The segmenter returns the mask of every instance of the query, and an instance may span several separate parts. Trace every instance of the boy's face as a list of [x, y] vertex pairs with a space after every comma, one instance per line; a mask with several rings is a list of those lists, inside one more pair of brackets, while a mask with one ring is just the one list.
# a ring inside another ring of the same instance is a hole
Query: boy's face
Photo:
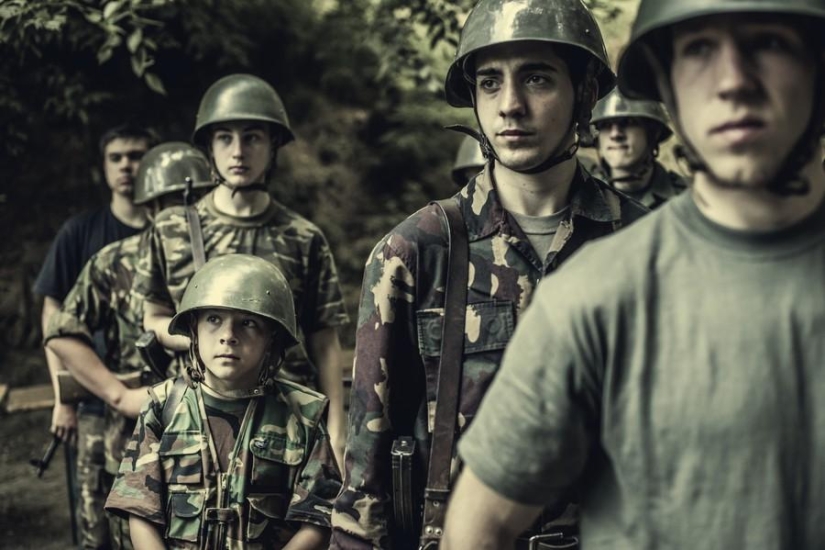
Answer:
[[227, 309], [204, 309], [198, 312], [197, 325], [198, 347], [201, 359], [206, 369], [205, 376], [207, 385], [217, 390], [228, 390], [251, 389], [257, 385], [262, 361], [272, 341], [272, 325], [266, 318], [253, 314]]
[[211, 153], [217, 170], [227, 183], [233, 186], [244, 186], [263, 181], [272, 159], [272, 144], [269, 125], [265, 123], [250, 121], [219, 122], [213, 129], [211, 143]]
[[640, 165], [645, 159], [649, 152], [649, 147], [646, 130], [642, 122], [636, 118], [625, 117], [600, 121], [595, 125], [599, 132], [598, 145], [599, 156], [613, 169], [631, 170]]
[[116, 138], [105, 146], [104, 153], [104, 173], [107, 184], [113, 193], [121, 195], [131, 199], [134, 192], [134, 181], [142, 158], [148, 149], [148, 141], [144, 139]]

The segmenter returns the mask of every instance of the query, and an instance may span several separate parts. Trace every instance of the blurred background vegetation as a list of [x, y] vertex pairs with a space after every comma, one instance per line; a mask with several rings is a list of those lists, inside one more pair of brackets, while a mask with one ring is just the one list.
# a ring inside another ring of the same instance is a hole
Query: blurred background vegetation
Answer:
[[[278, 169], [269, 186], [277, 199], [316, 222], [325, 232], [335, 253], [351, 314], [355, 313], [363, 265], [373, 244], [396, 223], [431, 200], [456, 192], [448, 173], [461, 137], [442, 128], [449, 123], [473, 124], [472, 112], [450, 108], [443, 99], [443, 78], [454, 53], [459, 32], [472, 0], [4, 0], [0, 2], [0, 183], [0, 338], [13, 347], [39, 345], [39, 305], [29, 290], [51, 239], [67, 217], [106, 201], [96, 140], [104, 129], [132, 118], [156, 129], [164, 140], [189, 140], [200, 96], [215, 79], [234, 72], [249, 72], [267, 79], [283, 97], [298, 140], [281, 151]], [[628, 35], [637, 0], [586, 0], [600, 21], [613, 61]], [[344, 342], [351, 345], [352, 334], [343, 334]]]

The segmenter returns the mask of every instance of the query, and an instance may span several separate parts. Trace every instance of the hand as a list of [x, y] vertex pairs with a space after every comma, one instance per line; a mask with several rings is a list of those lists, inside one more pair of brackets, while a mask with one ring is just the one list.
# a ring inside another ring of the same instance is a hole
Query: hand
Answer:
[[131, 389], [124, 386], [124, 390], [115, 401], [112, 405], [115, 410], [121, 414], [129, 418], [137, 418], [143, 405], [149, 397], [148, 391], [146, 387]]
[[52, 420], [50, 429], [52, 433], [59, 437], [65, 443], [74, 444], [76, 440], [77, 426], [77, 418], [75, 406], [56, 403], [53, 409]]

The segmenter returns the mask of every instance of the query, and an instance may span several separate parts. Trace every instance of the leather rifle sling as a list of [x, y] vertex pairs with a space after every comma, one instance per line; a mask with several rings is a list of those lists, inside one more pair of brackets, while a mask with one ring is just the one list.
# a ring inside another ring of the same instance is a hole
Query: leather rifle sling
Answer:
[[198, 271], [206, 262], [204, 246], [202, 230], [199, 216], [194, 205], [190, 205], [185, 207], [187, 221], [189, 229], [195, 271]]
[[448, 223], [449, 231], [449, 258], [444, 311], [435, 414], [424, 502], [424, 512], [420, 548], [437, 547], [443, 533], [446, 505], [450, 490], [450, 472], [455, 440], [464, 346], [468, 274], [469, 270], [469, 247], [467, 233], [462, 214], [455, 198], [434, 202], [441, 210]]

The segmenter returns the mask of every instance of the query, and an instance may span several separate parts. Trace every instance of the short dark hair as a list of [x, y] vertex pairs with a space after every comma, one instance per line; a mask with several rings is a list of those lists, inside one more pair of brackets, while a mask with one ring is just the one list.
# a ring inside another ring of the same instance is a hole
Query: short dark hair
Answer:
[[101, 156], [105, 156], [105, 150], [109, 143], [117, 139], [142, 139], [147, 141], [148, 148], [152, 148], [159, 143], [159, 139], [156, 133], [150, 129], [139, 125], [133, 122], [128, 122], [108, 129], [102, 136], [99, 142], [99, 151]]

